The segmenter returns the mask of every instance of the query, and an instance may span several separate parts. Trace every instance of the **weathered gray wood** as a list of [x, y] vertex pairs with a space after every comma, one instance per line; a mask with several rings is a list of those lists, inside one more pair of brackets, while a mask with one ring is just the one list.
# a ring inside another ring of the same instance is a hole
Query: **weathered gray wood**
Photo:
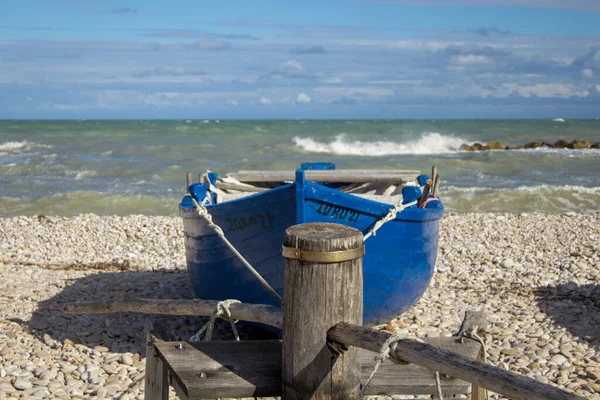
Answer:
[[[416, 170], [305, 170], [305, 178], [311, 181], [344, 182], [353, 183], [358, 182], [379, 182], [398, 183], [414, 181], [421, 171]], [[295, 181], [295, 171], [272, 171], [250, 170], [244, 170], [236, 172], [231, 172], [227, 174], [241, 182], [270, 182], [291, 181]]]
[[427, 199], [431, 189], [432, 183], [431, 179], [429, 179], [425, 184], [422, 191], [421, 196], [418, 201], [417, 205], [419, 206], [424, 203]]
[[259, 187], [242, 185], [238, 185], [226, 182], [220, 181], [218, 180], [215, 184], [219, 189], [230, 190], [234, 190], [244, 192], [261, 192], [269, 190], [271, 190], [267, 188], [263, 188]]
[[435, 177], [433, 185], [432, 196], [435, 198], [437, 198], [439, 193], [440, 175], [438, 173]]
[[[515, 400], [573, 400], [582, 398], [553, 386], [544, 384], [533, 379], [473, 360], [463, 356], [434, 347], [428, 344], [406, 339], [397, 343], [395, 352], [389, 354], [394, 359], [414, 363], [435, 371], [448, 374], [454, 377], [465, 380], [479, 387], [484, 387], [492, 391]], [[350, 346], [355, 346], [372, 351], [378, 351], [390, 335], [386, 332], [377, 331], [360, 326], [341, 322], [327, 332], [328, 340]]]
[[145, 380], [145, 387], [144, 398], [147, 400], [167, 400], [169, 391], [168, 376], [168, 371], [162, 359], [158, 355], [154, 346], [158, 341], [148, 332], [146, 340], [146, 357]]
[[[281, 364], [282, 356], [281, 341], [253, 341], [231, 342], [212, 341], [193, 344], [182, 342], [159, 342], [156, 346], [155, 352], [169, 369], [172, 379], [171, 384], [181, 398], [213, 398], [219, 396], [244, 397], [258, 395], [273, 397], [281, 396]], [[388, 394], [435, 394], [436, 388], [433, 372], [414, 364], [400, 365], [387, 361], [382, 364], [367, 390], [367, 395]], [[456, 342], [454, 338], [425, 338], [429, 343], [469, 357], [475, 357], [480, 347], [478, 343], [468, 339], [462, 344]], [[443, 394], [468, 394], [470, 383], [456, 379], [442, 379]], [[373, 367], [375, 353], [360, 349], [359, 354], [361, 365], [361, 382], [365, 383]]]
[[192, 174], [189, 170], [186, 174], [186, 185], [187, 185], [185, 189], [187, 193], [187, 191], [192, 182]]
[[239, 398], [239, 397], [276, 396], [281, 393], [281, 341], [268, 340], [266, 341], [244, 341], [240, 342], [222, 341], [201, 342], [192, 344], [185, 342], [159, 342], [155, 346], [160, 357], [169, 367], [174, 386], [182, 397], [193, 399], [224, 397]]
[[[359, 390], [360, 376], [358, 349], [352, 349], [335, 357], [327, 346], [326, 331], [341, 320], [362, 325], [362, 258], [333, 263], [308, 262], [292, 259], [285, 259], [284, 281], [285, 301], [284, 308], [283, 335], [282, 400], [309, 399], [339, 399], [356, 398]], [[337, 224], [323, 223], [312, 223], [292, 226], [286, 230], [284, 246], [314, 252], [333, 252], [361, 248], [363, 244], [362, 233], [356, 229]]]
[[[100, 301], [76, 303], [65, 308], [65, 313], [74, 314], [96, 314], [122, 312], [132, 312], [167, 315], [182, 315], [209, 316], [213, 314], [217, 306], [218, 301], [193, 299], [129, 299], [125, 300]], [[257, 322], [280, 328], [282, 327], [282, 311], [277, 307], [268, 305], [236, 303], [229, 306], [233, 318], [246, 321]]]
[[[471, 388], [471, 400], [487, 400], [486, 391], [487, 393], [486, 389], [474, 383]], [[477, 357], [478, 360], [483, 361], [484, 359], [484, 352], [483, 354], [484, 349], [482, 348], [479, 353]]]
[[[416, 364], [400, 365], [395, 363], [391, 360], [386, 360], [380, 366], [366, 391], [366, 395], [399, 394], [437, 394], [437, 389], [434, 371], [429, 370]], [[439, 338], [423, 338], [424, 341], [434, 346], [471, 358], [476, 358], [480, 351], [481, 345], [475, 341], [467, 339], [462, 343], [456, 341], [456, 337], [441, 337]], [[441, 382], [443, 395], [466, 394], [471, 391], [471, 383], [455, 378], [446, 379], [442, 377]], [[361, 382], [365, 383], [372, 369], [375, 363], [374, 358], [377, 353], [362, 349], [360, 353], [362, 366], [361, 375]]]

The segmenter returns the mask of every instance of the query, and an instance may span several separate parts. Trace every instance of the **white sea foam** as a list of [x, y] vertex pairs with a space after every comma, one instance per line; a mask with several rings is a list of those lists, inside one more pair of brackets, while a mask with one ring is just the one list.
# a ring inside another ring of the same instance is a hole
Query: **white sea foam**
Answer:
[[447, 209], [464, 212], [494, 212], [498, 211], [507, 212], [567, 212], [571, 211], [586, 212], [593, 212], [600, 211], [600, 187], [587, 187], [576, 185], [555, 186], [551, 185], [537, 185], [535, 186], [522, 186], [511, 188], [472, 187], [461, 187], [449, 186], [440, 189], [440, 195]]
[[52, 146], [35, 143], [27, 141], [22, 141], [18, 142], [14, 141], [10, 141], [8, 142], [0, 143], [0, 151], [13, 152], [18, 152], [35, 148], [48, 148], [52, 147]]
[[552, 120], [555, 122], [564, 122], [566, 121], [562, 118], [557, 118]]
[[600, 187], [587, 187], [579, 185], [565, 185], [559, 186], [543, 184], [542, 185], [530, 186], [520, 186], [512, 188], [473, 187], [466, 187], [448, 186], [444, 188], [444, 191], [458, 191], [468, 193], [476, 193], [491, 192], [495, 191], [502, 192], [538, 193], [542, 191], [553, 192], [562, 192], [560, 191], [576, 193], [600, 194]]
[[74, 179], [77, 180], [81, 180], [86, 178], [93, 177], [97, 175], [97, 172], [95, 171], [87, 170], [83, 170], [77, 172]]
[[458, 148], [467, 141], [457, 137], [443, 135], [433, 132], [424, 133], [417, 139], [404, 142], [382, 141], [376, 141], [370, 142], [350, 139], [344, 134], [337, 135], [333, 141], [328, 143], [321, 142], [309, 137], [294, 137], [292, 140], [295, 145], [305, 151], [316, 153], [328, 153], [340, 155], [367, 156], [379, 156], [405, 154], [431, 154], [452, 153], [458, 151]]

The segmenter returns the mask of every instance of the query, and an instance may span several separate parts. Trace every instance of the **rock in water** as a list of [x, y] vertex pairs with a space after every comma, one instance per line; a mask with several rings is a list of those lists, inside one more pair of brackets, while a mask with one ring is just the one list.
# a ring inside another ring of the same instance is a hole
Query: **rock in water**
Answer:
[[588, 149], [591, 147], [591, 143], [587, 141], [583, 140], [574, 140], [570, 142], [567, 147], [570, 149]]

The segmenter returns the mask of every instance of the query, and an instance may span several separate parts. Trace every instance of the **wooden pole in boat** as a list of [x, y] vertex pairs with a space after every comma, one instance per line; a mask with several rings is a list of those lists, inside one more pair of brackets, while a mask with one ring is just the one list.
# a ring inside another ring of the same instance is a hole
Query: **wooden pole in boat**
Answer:
[[434, 164], [432, 167], [432, 171], [430, 179], [435, 183], [435, 178], [437, 174], [437, 168]]
[[440, 181], [440, 176], [438, 173], [435, 177], [433, 185], [432, 196], [435, 198], [437, 198], [438, 194], [438, 190]]
[[187, 194], [188, 190], [189, 187], [192, 183], [192, 172], [188, 171], [186, 175], [186, 181], [187, 185], [185, 189], [185, 190]]
[[430, 192], [432, 186], [432, 182], [431, 179], [429, 179], [424, 186], [422, 191], [421, 196], [418, 202], [418, 206], [419, 206], [424, 203], [427, 199]]
[[333, 353], [327, 345], [326, 331], [340, 321], [362, 325], [363, 300], [362, 257], [365, 251], [361, 231], [343, 225], [327, 223], [310, 223], [290, 227], [286, 231], [283, 252], [285, 258], [284, 285], [285, 296], [282, 349], [282, 400], [311, 399], [326, 400], [356, 398], [359, 392], [360, 380], [360, 367], [359, 354], [356, 348], [342, 353]]

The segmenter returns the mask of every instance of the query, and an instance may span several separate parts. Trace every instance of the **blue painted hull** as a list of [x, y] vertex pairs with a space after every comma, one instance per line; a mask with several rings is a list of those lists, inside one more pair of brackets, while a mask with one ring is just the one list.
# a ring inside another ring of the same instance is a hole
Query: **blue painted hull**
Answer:
[[[223, 229], [227, 238], [279, 294], [283, 295], [283, 259], [281, 249], [285, 230], [292, 225], [309, 222], [332, 222], [347, 225], [366, 233], [387, 213], [391, 205], [365, 199], [308, 181], [299, 175], [296, 182], [237, 200], [206, 206], [214, 222]], [[405, 209], [365, 242], [366, 253], [363, 259], [364, 291], [364, 309], [363, 322], [367, 325], [382, 323], [398, 316], [416, 302], [428, 287], [433, 274], [437, 251], [439, 220], [443, 214], [443, 207], [440, 201], [433, 201], [424, 209], [413, 208]], [[195, 292], [202, 299], [237, 299], [243, 302], [279, 305], [277, 301], [244, 266], [192, 207], [181, 202], [180, 211], [183, 218], [188, 272]]]

